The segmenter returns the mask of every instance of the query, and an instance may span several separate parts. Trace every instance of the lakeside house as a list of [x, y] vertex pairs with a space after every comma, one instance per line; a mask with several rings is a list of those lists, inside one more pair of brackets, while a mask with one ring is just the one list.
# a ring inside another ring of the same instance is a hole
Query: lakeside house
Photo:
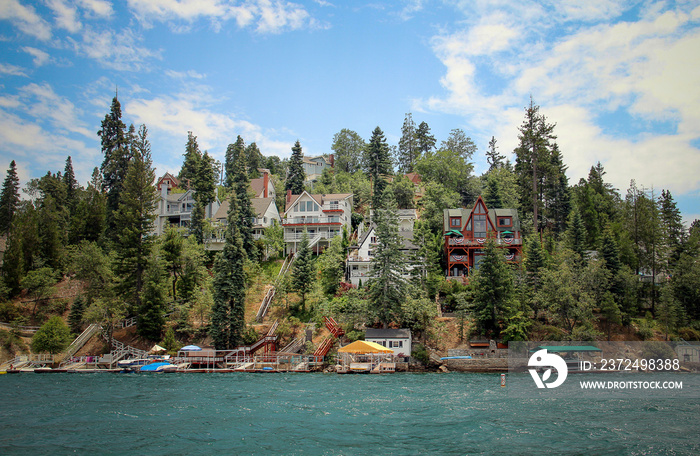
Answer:
[[311, 194], [305, 191], [298, 195], [293, 195], [289, 190], [286, 196], [286, 207], [282, 221], [287, 254], [296, 252], [305, 230], [309, 240], [309, 245], [316, 254], [320, 253], [329, 245], [332, 238], [341, 234], [344, 226], [351, 232], [351, 215], [353, 203], [353, 194], [349, 193], [341, 194]]
[[463, 279], [469, 276], [472, 269], [478, 269], [479, 262], [484, 254], [483, 247], [488, 239], [493, 239], [502, 250], [507, 261], [513, 263], [519, 263], [522, 258], [522, 238], [517, 210], [510, 208], [497, 208], [489, 209], [480, 195], [471, 209], [462, 208], [444, 209], [444, 222], [445, 248], [447, 260], [447, 279]]
[[[360, 236], [357, 245], [350, 245], [346, 264], [346, 278], [353, 286], [358, 286], [361, 280], [364, 283], [373, 277], [372, 272], [372, 263], [374, 259], [374, 252], [377, 244], [376, 225], [372, 223], [369, 229]], [[411, 261], [418, 247], [412, 243], [413, 235], [413, 227], [416, 217], [416, 212], [413, 208], [409, 210], [399, 210], [397, 214], [399, 218], [399, 234], [401, 242], [401, 246], [400, 250], [405, 258], [406, 269], [403, 275], [407, 280], [415, 266]]]
[[[154, 233], [161, 236], [169, 224], [178, 227], [189, 228], [191, 217], [191, 213], [195, 203], [194, 197], [195, 191], [191, 189], [185, 190], [181, 188], [181, 183], [179, 179], [169, 173], [167, 173], [156, 182], [156, 187], [160, 194], [160, 199], [156, 208], [156, 217], [154, 223]], [[213, 218], [221, 203], [216, 199], [205, 207], [205, 218]]]
[[261, 174], [261, 178], [251, 179], [250, 182], [250, 186], [252, 190], [253, 194], [253, 198], [276, 198], [276, 193], [271, 177], [271, 173], [269, 169], [262, 168], [258, 168], [258, 170]]
[[331, 154], [327, 156], [308, 157], [304, 156], [302, 165], [305, 173], [305, 184], [312, 184], [319, 179], [324, 169], [334, 169], [334, 155]]
[[406, 357], [410, 356], [412, 351], [411, 338], [411, 331], [408, 329], [367, 329], [365, 335], [365, 341], [372, 342], [393, 350], [393, 354], [397, 357]]
[[[265, 198], [252, 198], [251, 203], [253, 210], [256, 215], [253, 219], [253, 238], [258, 241], [263, 235], [266, 229], [275, 224], [281, 224], [281, 218], [273, 197]], [[212, 222], [215, 228], [211, 239], [206, 242], [206, 250], [221, 251], [225, 243], [225, 228], [227, 224], [227, 218], [230, 203], [227, 199], [220, 206], [214, 217]]]

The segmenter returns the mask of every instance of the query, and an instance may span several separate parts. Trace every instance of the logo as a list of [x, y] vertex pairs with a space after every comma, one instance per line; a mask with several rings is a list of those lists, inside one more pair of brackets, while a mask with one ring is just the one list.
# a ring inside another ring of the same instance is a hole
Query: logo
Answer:
[[[563, 358], [556, 354], [548, 353], [546, 349], [541, 349], [536, 352], [529, 358], [528, 367], [536, 367], [532, 369], [528, 369], [538, 388], [553, 388], [560, 386], [566, 380], [568, 372], [567, 365]], [[545, 383], [550, 377], [552, 373], [552, 368], [556, 369], [557, 375], [556, 381], [549, 383]], [[536, 368], [546, 368], [541, 379]]]

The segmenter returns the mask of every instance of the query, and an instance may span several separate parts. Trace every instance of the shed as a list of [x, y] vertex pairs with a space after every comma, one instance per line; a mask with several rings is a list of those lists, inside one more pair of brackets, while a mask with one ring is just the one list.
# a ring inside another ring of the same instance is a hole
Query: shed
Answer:
[[368, 341], [373, 342], [384, 347], [392, 349], [394, 355], [401, 357], [405, 357], [410, 356], [412, 351], [411, 338], [411, 331], [408, 329], [366, 329], [365, 340]]

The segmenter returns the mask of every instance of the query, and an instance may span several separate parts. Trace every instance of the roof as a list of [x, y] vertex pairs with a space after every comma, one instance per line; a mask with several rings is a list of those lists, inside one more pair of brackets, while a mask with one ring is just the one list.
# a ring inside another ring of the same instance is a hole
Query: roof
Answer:
[[346, 346], [342, 347], [338, 349], [338, 353], [352, 353], [357, 354], [380, 353], [393, 353], [393, 350], [384, 347], [376, 343], [365, 341], [358, 340]]
[[305, 194], [309, 195], [313, 199], [322, 207], [324, 201], [331, 200], [343, 200], [349, 197], [353, 197], [353, 193], [327, 194], [311, 194], [305, 191], [299, 195], [292, 195], [288, 202], [286, 203], [285, 212], [289, 211], [290, 208], [296, 203], [299, 198]]
[[417, 173], [413, 172], [405, 174], [405, 177], [409, 179], [412, 183], [416, 184], [420, 184], [421, 182], [421, 175]]
[[402, 338], [411, 338], [411, 333], [409, 329], [367, 329], [366, 331], [365, 338]]
[[[266, 211], [270, 204], [274, 202], [274, 198], [251, 198], [251, 204], [254, 211], [257, 217], [262, 216]], [[228, 214], [229, 206], [229, 199], [227, 198], [220, 206], [214, 216], [214, 219], [226, 219]]]
[[601, 349], [594, 346], [575, 346], [540, 346], [529, 351], [534, 351], [538, 350], [545, 349], [549, 352], [559, 353], [562, 352], [589, 352], [602, 351]]
[[312, 164], [316, 164], [320, 161], [323, 161], [324, 164], [329, 165], [329, 163], [327, 159], [323, 156], [309, 157], [303, 156], [303, 162], [305, 163]]
[[265, 179], [266, 178], [262, 177], [261, 178], [251, 179], [250, 181], [250, 185], [253, 191], [256, 196], [263, 192], [264, 191], [265, 183]]

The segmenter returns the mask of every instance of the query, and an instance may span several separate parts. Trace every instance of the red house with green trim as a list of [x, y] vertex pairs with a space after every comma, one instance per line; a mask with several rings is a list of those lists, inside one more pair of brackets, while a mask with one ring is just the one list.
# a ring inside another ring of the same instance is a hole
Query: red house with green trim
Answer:
[[504, 256], [508, 262], [517, 263], [522, 260], [522, 238], [517, 210], [508, 208], [489, 209], [486, 205], [481, 196], [479, 196], [472, 209], [461, 208], [444, 210], [444, 223], [445, 247], [447, 259], [447, 279], [468, 277], [472, 269], [476, 269], [483, 254], [483, 248], [487, 239], [494, 239], [499, 247], [503, 249]]

